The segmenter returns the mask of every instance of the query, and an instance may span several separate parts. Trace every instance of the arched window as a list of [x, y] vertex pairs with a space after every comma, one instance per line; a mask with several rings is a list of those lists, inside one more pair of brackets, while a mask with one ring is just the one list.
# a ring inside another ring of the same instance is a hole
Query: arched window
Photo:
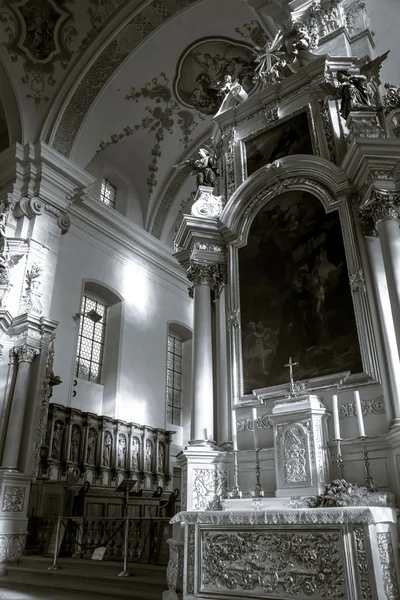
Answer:
[[81, 310], [76, 316], [80, 318], [77, 339], [75, 369], [74, 405], [79, 409], [116, 418], [118, 393], [120, 344], [122, 339], [123, 303], [121, 296], [102, 283], [91, 280], [85, 280], [83, 286]]
[[100, 301], [87, 295], [83, 295], [81, 307], [75, 373], [76, 377], [96, 383], [101, 383], [107, 316], [107, 306]]
[[185, 349], [186, 342], [190, 341], [192, 336], [190, 330], [178, 323], [170, 323], [168, 327], [167, 358], [166, 401], [166, 422], [171, 425], [182, 426], [182, 400], [185, 383], [185, 379], [187, 384], [187, 379], [185, 376], [184, 362], [187, 367], [187, 353]]

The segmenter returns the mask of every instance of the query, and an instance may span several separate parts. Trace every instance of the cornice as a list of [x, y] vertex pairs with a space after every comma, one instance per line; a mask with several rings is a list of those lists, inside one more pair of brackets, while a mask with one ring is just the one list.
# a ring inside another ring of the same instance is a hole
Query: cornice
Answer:
[[72, 205], [69, 213], [71, 221], [70, 235], [74, 235], [123, 264], [130, 264], [134, 262], [136, 267], [142, 271], [145, 276], [187, 300], [187, 283], [184, 271], [173, 257], [171, 249], [166, 245], [116, 211], [91, 198], [87, 198], [78, 205]]

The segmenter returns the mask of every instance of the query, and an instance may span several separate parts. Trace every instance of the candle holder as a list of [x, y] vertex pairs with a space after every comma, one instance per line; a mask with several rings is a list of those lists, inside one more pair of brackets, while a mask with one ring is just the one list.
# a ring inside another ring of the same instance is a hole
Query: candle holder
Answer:
[[256, 483], [254, 487], [253, 498], [261, 498], [264, 496], [264, 492], [261, 485], [260, 478], [260, 469], [259, 452], [259, 448], [255, 448], [256, 461], [255, 465], [256, 479]]
[[369, 467], [369, 459], [367, 447], [366, 440], [369, 437], [365, 435], [363, 436], [358, 436], [361, 441], [363, 450], [364, 464], [365, 472], [365, 476], [364, 480], [365, 480], [366, 487], [369, 491], [373, 492], [377, 491], [377, 489], [373, 482], [373, 480], [370, 474]]
[[337, 466], [340, 474], [340, 478], [344, 480], [344, 463], [341, 450], [341, 446], [342, 438], [335, 438], [334, 441], [336, 443], [337, 449]]
[[231, 491], [228, 496], [232, 499], [239, 499], [242, 497], [242, 493], [240, 490], [239, 486], [238, 473], [239, 475], [238, 466], [238, 450], [234, 450], [234, 459], [233, 482], [233, 486]]

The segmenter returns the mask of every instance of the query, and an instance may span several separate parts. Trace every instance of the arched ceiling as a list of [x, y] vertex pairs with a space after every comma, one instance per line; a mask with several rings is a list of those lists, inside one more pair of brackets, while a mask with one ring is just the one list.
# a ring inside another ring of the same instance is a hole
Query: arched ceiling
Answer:
[[[9, 73], [21, 106], [24, 127], [23, 142], [42, 139], [58, 151], [83, 167], [101, 163], [114, 170], [132, 188], [134, 199], [140, 205], [145, 228], [159, 236], [166, 220], [165, 238], [179, 211], [181, 203], [194, 187], [179, 174], [175, 177], [173, 165], [183, 160], [210, 132], [213, 110], [198, 110], [190, 105], [190, 96], [197, 84], [188, 77], [188, 67], [182, 75], [182, 87], [187, 90], [178, 99], [173, 88], [180, 57], [190, 46], [203, 39], [229, 38], [238, 44], [236, 54], [216, 43], [210, 50], [216, 54], [244, 58], [240, 49], [254, 43], [246, 26], [255, 18], [245, 0], [116, 0], [109, 2], [98, 0], [0, 0], [2, 8], [0, 23], [1, 58]], [[169, 217], [160, 205], [160, 201], [165, 195], [175, 214]], [[205, 45], [197, 51], [198, 58], [204, 62]], [[178, 188], [181, 192], [179, 199], [175, 197]]]

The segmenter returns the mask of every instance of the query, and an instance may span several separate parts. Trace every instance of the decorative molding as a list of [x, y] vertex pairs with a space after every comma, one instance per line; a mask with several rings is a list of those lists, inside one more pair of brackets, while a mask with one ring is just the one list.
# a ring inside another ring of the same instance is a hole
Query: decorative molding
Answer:
[[[363, 416], [370, 414], [374, 415], [377, 414], [386, 414], [386, 409], [385, 404], [383, 396], [374, 399], [366, 400], [361, 400], [361, 407]], [[343, 419], [351, 417], [356, 417], [356, 408], [354, 402], [339, 404], [339, 418]]]
[[390, 532], [386, 532], [382, 533], [377, 533], [379, 557], [382, 571], [382, 577], [384, 585], [385, 595], [385, 600], [398, 600], [400, 597], [400, 591], [397, 576], [396, 562], [394, 556], [394, 551]]
[[226, 265], [222, 263], [203, 264], [192, 262], [187, 272], [188, 279], [193, 285], [202, 284], [209, 285], [212, 290], [219, 290], [225, 281], [226, 273]]
[[[236, 424], [237, 431], [254, 431], [254, 420], [251, 418], [240, 418], [242, 419], [237, 419]], [[256, 428], [267, 429], [271, 429], [273, 426], [269, 413], [265, 415], [257, 417]]]
[[366, 286], [364, 277], [364, 273], [362, 269], [360, 269], [356, 272], [351, 274], [349, 274], [349, 279], [350, 285], [352, 292], [362, 291], [365, 292], [366, 290]]
[[374, 188], [371, 193], [371, 196], [369, 202], [360, 208], [360, 221], [363, 233], [366, 236], [374, 234], [374, 230], [379, 233], [379, 222], [388, 219], [399, 220], [400, 193], [396, 191], [390, 191]]
[[277, 105], [272, 108], [266, 111], [264, 114], [266, 121], [267, 125], [270, 125], [279, 119], [279, 106]]
[[23, 345], [15, 347], [11, 350], [15, 362], [19, 363], [23, 362], [32, 363], [33, 359], [40, 353], [40, 350], [32, 347], [24, 343]]
[[240, 309], [233, 309], [228, 312], [227, 319], [227, 323], [230, 328], [234, 328], [239, 327], [240, 323]]
[[11, 486], [6, 485], [4, 491], [2, 508], [2, 512], [23, 512], [25, 499], [26, 489], [25, 487], [21, 487]]
[[319, 99], [318, 104], [319, 102], [320, 113], [325, 134], [328, 148], [329, 160], [334, 164], [338, 165], [339, 163], [335, 144], [333, 127], [330, 113], [329, 104], [325, 99]]
[[25, 544], [26, 536], [27, 534], [4, 534], [0, 534], [0, 563], [9, 562], [16, 562], [21, 556], [23, 552]]
[[228, 489], [228, 484], [227, 471], [219, 469], [193, 469], [193, 505], [194, 509], [199, 510], [207, 509], [216, 495], [220, 500]]
[[369, 580], [369, 568], [365, 542], [365, 537], [363, 525], [354, 525], [354, 536], [356, 545], [357, 559], [357, 566], [362, 594], [363, 600], [372, 600], [371, 586]]
[[187, 567], [186, 574], [186, 589], [188, 594], [193, 594], [194, 592], [195, 563], [195, 525], [188, 525], [187, 530], [187, 548], [186, 563]]

